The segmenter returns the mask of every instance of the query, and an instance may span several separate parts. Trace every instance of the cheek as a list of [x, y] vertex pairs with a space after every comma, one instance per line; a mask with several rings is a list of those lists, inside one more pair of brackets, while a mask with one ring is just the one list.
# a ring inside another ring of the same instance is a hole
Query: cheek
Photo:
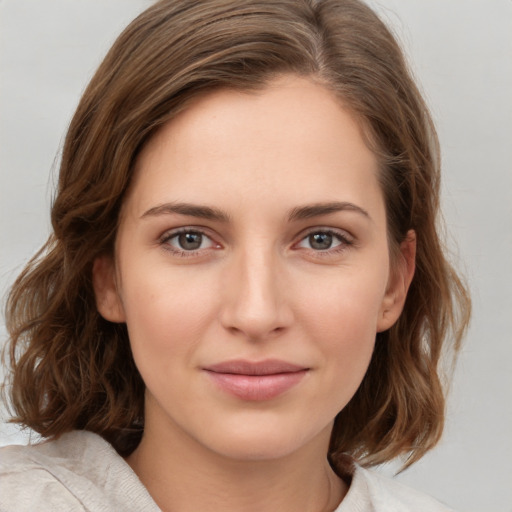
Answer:
[[122, 295], [130, 341], [137, 364], [153, 359], [159, 364], [170, 365], [177, 358], [190, 357], [194, 349], [199, 342], [204, 332], [204, 327], [215, 314], [216, 302], [212, 287], [198, 276], [193, 278], [186, 272], [174, 272], [170, 275], [156, 266], [151, 269], [140, 269], [129, 274], [133, 279], [123, 282]]
[[357, 338], [365, 332], [375, 335], [380, 311], [385, 292], [386, 282], [386, 272], [372, 272], [365, 268], [359, 270], [355, 269], [344, 274], [343, 268], [338, 274], [333, 273], [332, 278], [320, 281], [313, 279], [301, 287], [301, 299], [299, 303], [302, 311], [298, 316], [302, 318], [310, 325], [314, 325], [319, 334], [323, 333], [326, 339], [330, 339], [337, 333], [345, 338]]
[[355, 392], [366, 372], [374, 347], [381, 304], [385, 286], [381, 277], [360, 278], [361, 279], [340, 279], [321, 289], [312, 286], [308, 287], [313, 292], [304, 297], [301, 304], [302, 313], [300, 317], [305, 330], [310, 333], [320, 351], [326, 369], [325, 378], [333, 389], [343, 407]]

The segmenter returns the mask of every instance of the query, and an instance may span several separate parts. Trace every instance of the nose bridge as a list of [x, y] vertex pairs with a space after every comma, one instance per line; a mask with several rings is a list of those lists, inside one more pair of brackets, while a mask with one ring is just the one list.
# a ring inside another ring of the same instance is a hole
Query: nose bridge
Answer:
[[245, 245], [234, 252], [232, 264], [228, 270], [229, 274], [226, 284], [226, 299], [223, 305], [222, 318], [223, 325], [228, 329], [243, 333], [251, 339], [261, 339], [277, 331], [281, 330], [289, 324], [290, 318], [289, 306], [286, 301], [286, 296], [282, 273], [280, 267], [280, 259], [278, 254], [267, 240], [260, 240], [259, 242]]

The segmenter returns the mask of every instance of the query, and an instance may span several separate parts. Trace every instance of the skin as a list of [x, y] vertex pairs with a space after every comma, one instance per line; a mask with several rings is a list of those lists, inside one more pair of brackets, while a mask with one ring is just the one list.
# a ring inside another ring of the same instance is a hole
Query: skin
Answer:
[[[106, 256], [96, 259], [93, 274], [99, 312], [110, 321], [127, 323], [134, 359], [147, 387], [145, 432], [140, 445], [127, 460], [163, 510], [319, 511], [336, 509], [348, 487], [330, 468], [326, 456], [333, 419], [355, 393], [367, 369], [374, 346], [376, 332], [388, 329], [400, 315], [414, 268], [414, 233], [400, 247], [403, 256], [397, 264], [390, 263], [384, 202], [377, 178], [378, 160], [365, 144], [358, 123], [333, 94], [313, 80], [283, 75], [257, 94], [220, 90], [200, 98], [166, 126], [146, 146], [138, 159], [135, 178], [122, 209], [114, 260]], [[203, 368], [232, 359], [255, 361], [278, 359], [308, 368], [297, 385], [268, 400], [244, 400], [218, 388]], [[207, 219], [188, 208], [175, 209], [177, 203], [210, 208], [223, 215]], [[199, 248], [185, 247], [176, 230], [184, 230]], [[332, 207], [313, 210], [311, 205]]]

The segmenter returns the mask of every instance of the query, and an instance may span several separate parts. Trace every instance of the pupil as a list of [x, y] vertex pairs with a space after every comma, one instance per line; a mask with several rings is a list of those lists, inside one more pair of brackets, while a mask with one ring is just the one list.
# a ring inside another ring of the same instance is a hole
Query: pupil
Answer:
[[186, 250], [195, 250], [201, 247], [202, 239], [202, 235], [199, 233], [181, 233], [178, 239], [180, 247]]
[[320, 250], [325, 250], [330, 248], [332, 244], [332, 235], [325, 233], [316, 233], [309, 236], [310, 244], [312, 248]]

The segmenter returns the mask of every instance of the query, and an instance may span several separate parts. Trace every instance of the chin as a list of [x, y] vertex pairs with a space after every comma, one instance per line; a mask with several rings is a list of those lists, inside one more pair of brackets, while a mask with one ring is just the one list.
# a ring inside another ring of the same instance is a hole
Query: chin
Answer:
[[240, 461], [265, 461], [281, 459], [291, 455], [298, 450], [301, 446], [290, 442], [280, 438], [276, 439], [272, 439], [268, 437], [256, 439], [246, 436], [241, 437], [233, 436], [225, 443], [219, 443], [215, 450], [217, 453], [225, 458]]
[[211, 450], [226, 458], [241, 461], [253, 461], [274, 460], [287, 457], [291, 455], [302, 451], [313, 445], [318, 449], [318, 444], [327, 451], [332, 425], [324, 428], [305, 430], [298, 425], [287, 425], [277, 421], [265, 421], [263, 417], [250, 423], [244, 422], [239, 425], [230, 425], [215, 432], [212, 428], [207, 439], [203, 439], [203, 443], [209, 446]]

